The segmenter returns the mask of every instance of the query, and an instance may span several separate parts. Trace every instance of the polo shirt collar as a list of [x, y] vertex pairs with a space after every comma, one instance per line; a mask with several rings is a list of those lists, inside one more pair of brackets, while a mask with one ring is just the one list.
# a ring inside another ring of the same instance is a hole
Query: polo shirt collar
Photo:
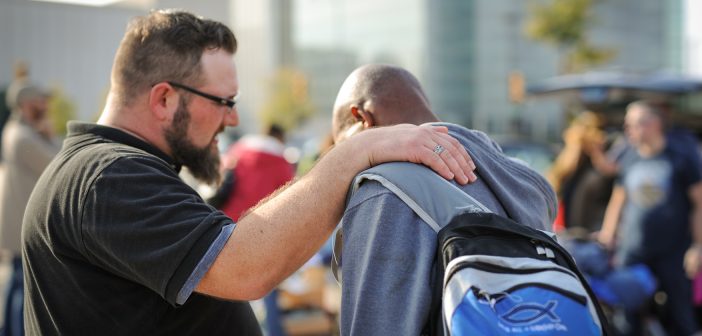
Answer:
[[168, 163], [175, 171], [179, 173], [182, 165], [174, 161], [174, 159], [159, 149], [147, 142], [120, 129], [112, 127], [90, 123], [75, 121], [70, 121], [67, 125], [69, 137], [88, 133], [96, 135], [115, 142], [139, 149], [158, 157]]

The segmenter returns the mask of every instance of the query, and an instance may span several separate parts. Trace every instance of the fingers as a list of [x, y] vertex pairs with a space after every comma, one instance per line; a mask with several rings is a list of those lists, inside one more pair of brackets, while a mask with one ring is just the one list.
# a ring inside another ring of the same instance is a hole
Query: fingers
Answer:
[[448, 129], [442, 126], [438, 126], [423, 125], [418, 128], [419, 135], [428, 135], [419, 138], [421, 145], [419, 146], [418, 161], [428, 166], [446, 179], [454, 179], [461, 184], [466, 184], [476, 180], [477, 176], [473, 172], [475, 165], [464, 147], [454, 138], [448, 134]]
[[443, 139], [441, 137], [432, 139], [435, 143], [432, 148], [432, 143], [429, 144], [431, 150], [434, 155], [442, 164], [446, 165], [447, 168], [458, 182], [462, 184], [466, 184], [468, 179], [456, 159], [455, 149], [451, 148], [451, 146], [448, 142]]
[[[477, 178], [473, 171], [474, 167], [475, 167], [465, 148], [455, 139], [447, 134], [440, 133], [431, 139], [436, 143], [430, 143], [428, 144], [433, 154], [439, 158], [447, 167], [450, 172], [454, 175], [457, 182], [461, 184], [466, 184], [475, 181]], [[437, 146], [441, 146], [437, 148], [444, 149], [439, 151], [436, 150]]]
[[[368, 153], [368, 165], [372, 166], [383, 162], [394, 161], [409, 161], [426, 165], [446, 179], [455, 179], [459, 183], [464, 184], [469, 183], [478, 179], [474, 173], [475, 165], [465, 148], [454, 138], [448, 134], [448, 128], [441, 126], [433, 126], [427, 125], [417, 126], [404, 124], [394, 126], [371, 129], [358, 134], [355, 142], [359, 144], [358, 150]], [[435, 151], [438, 145], [444, 148]]]
[[476, 169], [476, 165], [467, 151], [461, 144], [460, 142], [448, 134], [448, 128], [444, 126], [434, 126], [430, 124], [424, 124], [419, 127], [430, 127], [435, 130], [446, 135], [445, 137], [453, 146], [453, 148], [457, 148], [459, 154], [460, 152], [461, 160], [457, 159], [462, 167], [468, 167], [470, 168], [465, 170], [466, 174], [471, 173]]
[[421, 146], [420, 154], [418, 152], [419, 162], [427, 166], [436, 172], [443, 177], [447, 179], [454, 179], [456, 176], [452, 171], [448, 164], [444, 160], [441, 156], [436, 154], [433, 149], [431, 149], [427, 146]]

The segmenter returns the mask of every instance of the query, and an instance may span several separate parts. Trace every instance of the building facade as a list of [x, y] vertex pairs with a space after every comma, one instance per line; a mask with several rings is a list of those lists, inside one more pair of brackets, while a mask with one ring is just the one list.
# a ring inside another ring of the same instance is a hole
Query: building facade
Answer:
[[[393, 63], [407, 68], [421, 80], [436, 112], [442, 119], [497, 134], [524, 133], [531, 138], [557, 139], [565, 121], [559, 101], [527, 100], [518, 104], [509, 100], [509, 77], [521, 75], [528, 84], [559, 74], [560, 56], [556, 48], [530, 40], [523, 34], [532, 1], [514, 0], [352, 0], [215, 0], [200, 2], [181, 0], [142, 0], [155, 7], [180, 7], [229, 23], [239, 39], [240, 48], [235, 58], [241, 80], [242, 96], [239, 107], [244, 131], [256, 131], [256, 114], [270, 96], [267, 83], [281, 67], [291, 67], [303, 72], [307, 76], [310, 97], [320, 118], [328, 118], [338, 88], [347, 74], [358, 65], [373, 62]], [[36, 82], [59, 87], [77, 104], [79, 118], [88, 120], [100, 113], [109, 84], [109, 74], [113, 56], [129, 18], [147, 12], [147, 8], [102, 7], [98, 8], [21, 0], [2, 0], [0, 4], [0, 42], [4, 46], [0, 58], [0, 85], [11, 81], [13, 62], [24, 59], [30, 66], [30, 76]], [[594, 10], [595, 20], [590, 30], [592, 43], [617, 50], [616, 57], [605, 67], [630, 71], [694, 71], [700, 67], [695, 55], [699, 56], [699, 34], [694, 34], [691, 0], [612, 0], [598, 2]]]
[[[346, 75], [358, 65], [373, 62], [391, 63], [405, 67], [415, 74], [424, 85], [434, 109], [442, 119], [497, 134], [521, 134], [527, 137], [541, 139], [559, 138], [565, 117], [559, 103], [552, 101], [526, 101], [517, 104], [509, 98], [509, 77], [517, 75], [529, 84], [558, 74], [561, 56], [556, 48], [528, 39], [524, 33], [532, 2], [517, 0], [492, 1], [488, 0], [401, 1], [341, 0], [292, 0], [292, 27], [288, 32], [292, 37], [293, 64], [308, 75], [313, 100], [322, 117], [330, 111], [338, 88]], [[593, 44], [613, 49], [616, 53], [614, 59], [602, 68], [630, 71], [682, 71], [682, 1], [663, 2], [655, 0], [600, 1], [593, 9], [594, 20], [589, 31], [589, 37]]]

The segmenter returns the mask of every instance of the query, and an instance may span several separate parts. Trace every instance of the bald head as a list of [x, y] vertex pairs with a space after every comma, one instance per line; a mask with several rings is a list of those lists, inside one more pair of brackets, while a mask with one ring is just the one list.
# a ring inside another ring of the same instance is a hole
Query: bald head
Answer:
[[417, 79], [405, 69], [390, 65], [373, 64], [362, 66], [353, 71], [344, 82], [338, 94], [334, 106], [332, 131], [336, 143], [346, 137], [363, 129], [379, 126], [388, 126], [403, 123], [419, 124], [438, 121], [437, 117], [432, 113], [427, 99]]

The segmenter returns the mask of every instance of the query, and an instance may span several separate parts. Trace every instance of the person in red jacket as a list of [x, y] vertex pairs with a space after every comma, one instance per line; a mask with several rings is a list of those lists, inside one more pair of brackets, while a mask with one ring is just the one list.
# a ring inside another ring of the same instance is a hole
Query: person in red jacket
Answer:
[[[283, 157], [285, 136], [283, 129], [277, 125], [273, 124], [268, 129], [266, 134], [247, 135], [231, 146], [222, 161], [225, 170], [231, 170], [225, 173], [225, 182], [218, 193], [226, 195], [219, 207], [226, 215], [236, 221], [259, 202], [294, 178], [294, 167]], [[282, 336], [286, 335], [282, 325], [281, 313], [277, 303], [278, 292], [275, 288], [263, 299], [266, 310], [266, 328], [269, 336]]]
[[284, 145], [284, 131], [278, 125], [271, 125], [265, 135], [249, 135], [245, 136], [230, 148], [223, 159], [226, 169], [232, 169], [232, 184], [227, 198], [220, 209], [236, 222], [250, 208], [282, 186], [294, 178], [294, 167], [283, 157]]

